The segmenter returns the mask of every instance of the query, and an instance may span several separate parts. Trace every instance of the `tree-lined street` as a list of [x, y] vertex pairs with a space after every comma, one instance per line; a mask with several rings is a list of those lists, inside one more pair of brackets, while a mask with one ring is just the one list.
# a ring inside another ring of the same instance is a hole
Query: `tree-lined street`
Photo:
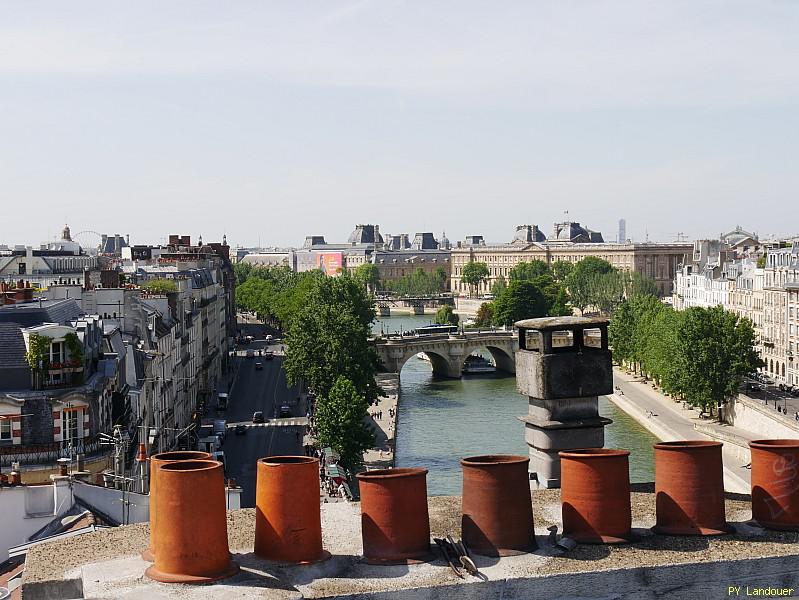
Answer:
[[[236, 480], [237, 484], [243, 488], [242, 507], [255, 506], [256, 462], [259, 458], [278, 455], [303, 455], [302, 440], [304, 426], [268, 423], [264, 426], [252, 426], [252, 418], [254, 411], [262, 411], [266, 419], [271, 421], [276, 417], [281, 406], [286, 405], [290, 408], [293, 417], [305, 417], [305, 407], [297, 401], [300, 394], [299, 386], [288, 386], [282, 367], [283, 357], [278, 355], [269, 361], [257, 354], [268, 347], [274, 351], [279, 350], [280, 344], [267, 345], [263, 339], [266, 328], [255, 324], [244, 327], [244, 333], [259, 338], [256, 342], [239, 346], [243, 350], [253, 350], [256, 356], [252, 358], [237, 356], [239, 370], [235, 384], [231, 392], [228, 409], [217, 416], [228, 421], [228, 434], [222, 448], [225, 454], [227, 476]], [[248, 427], [245, 435], [235, 435], [235, 423], [246, 423]], [[255, 365], [260, 362], [263, 370], [257, 370]]]

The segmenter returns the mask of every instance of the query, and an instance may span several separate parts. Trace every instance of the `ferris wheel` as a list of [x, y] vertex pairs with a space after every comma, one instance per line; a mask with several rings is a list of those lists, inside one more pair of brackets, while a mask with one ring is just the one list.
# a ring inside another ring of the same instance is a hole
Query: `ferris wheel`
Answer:
[[97, 252], [100, 248], [102, 241], [102, 235], [97, 232], [88, 230], [86, 231], [82, 231], [72, 236], [74, 241], [78, 243], [85, 252]]

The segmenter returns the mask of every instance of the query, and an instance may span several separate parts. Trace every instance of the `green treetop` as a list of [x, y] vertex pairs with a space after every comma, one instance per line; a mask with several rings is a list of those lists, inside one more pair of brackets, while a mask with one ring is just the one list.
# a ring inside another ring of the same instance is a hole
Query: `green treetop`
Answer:
[[446, 304], [437, 309], [434, 321], [436, 324], [457, 325], [459, 324], [459, 314], [454, 313], [452, 305]]
[[289, 382], [293, 384], [303, 378], [319, 397], [326, 398], [336, 378], [340, 376], [350, 380], [359, 394], [365, 397], [368, 402], [375, 401], [380, 391], [374, 378], [378, 365], [378, 357], [369, 339], [371, 323], [375, 315], [371, 301], [360, 283], [344, 273], [341, 277], [321, 277], [311, 280], [310, 288], [303, 298], [303, 303], [289, 324], [286, 340], [288, 347], [283, 365]]
[[487, 263], [471, 261], [464, 265], [461, 272], [461, 280], [471, 287], [472, 291], [488, 278], [490, 274]]
[[509, 277], [511, 281], [533, 280], [540, 276], [550, 274], [549, 266], [544, 262], [540, 260], [533, 260], [528, 262], [526, 261], [516, 264], [509, 272]]
[[547, 316], [550, 305], [545, 295], [538, 286], [529, 281], [511, 281], [505, 291], [493, 301], [493, 320], [496, 325], [512, 326], [515, 322], [523, 319]]
[[369, 292], [373, 292], [379, 288], [380, 282], [380, 276], [378, 267], [372, 263], [365, 263], [356, 267], [354, 275], [355, 279], [361, 282]]
[[326, 396], [319, 399], [315, 411], [315, 434], [320, 446], [333, 448], [339, 455], [342, 463], [346, 468], [351, 469], [361, 464], [364, 451], [374, 446], [374, 436], [366, 424], [369, 404], [363, 396], [359, 394], [353, 382], [340, 375], [335, 380]]

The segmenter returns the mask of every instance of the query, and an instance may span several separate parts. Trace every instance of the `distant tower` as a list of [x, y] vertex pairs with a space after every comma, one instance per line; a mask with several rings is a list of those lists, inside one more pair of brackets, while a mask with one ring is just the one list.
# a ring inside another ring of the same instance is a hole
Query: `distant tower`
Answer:
[[622, 218], [618, 223], [618, 237], [617, 242], [621, 244], [621, 243], [625, 243], [627, 238], [626, 233], [626, 220]]
[[68, 225], [65, 225], [65, 226], [62, 232], [62, 240], [67, 241], [72, 241], [70, 229]]

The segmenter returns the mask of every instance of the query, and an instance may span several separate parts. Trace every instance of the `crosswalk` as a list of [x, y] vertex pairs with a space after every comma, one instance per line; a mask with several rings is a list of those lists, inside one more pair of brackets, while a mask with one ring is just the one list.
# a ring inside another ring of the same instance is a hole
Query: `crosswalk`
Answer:
[[231, 429], [239, 425], [243, 425], [248, 428], [269, 427], [281, 427], [304, 426], [308, 426], [308, 419], [305, 417], [294, 417], [292, 418], [279, 418], [271, 419], [267, 422], [263, 423], [253, 423], [249, 421], [234, 423], [228, 423], [226, 428]]

